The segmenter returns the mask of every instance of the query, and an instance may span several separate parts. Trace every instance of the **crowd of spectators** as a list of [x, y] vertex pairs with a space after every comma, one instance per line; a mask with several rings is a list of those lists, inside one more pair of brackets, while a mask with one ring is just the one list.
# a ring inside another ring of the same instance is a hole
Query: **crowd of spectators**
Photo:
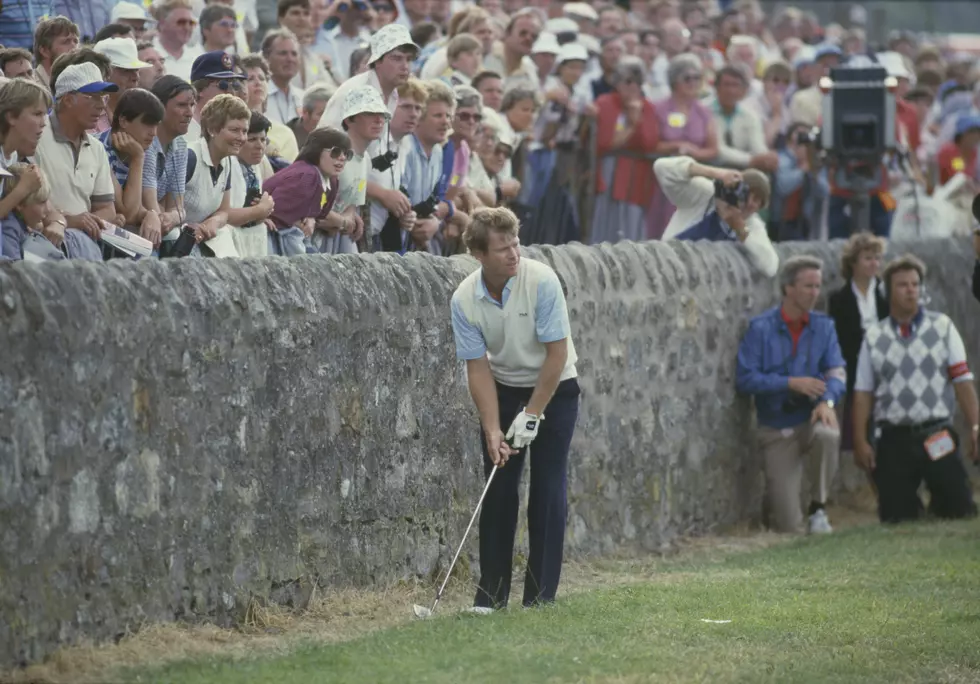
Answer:
[[[124, 0], [104, 0], [87, 5], [56, 3], [42, 16], [28, 0], [10, 0], [0, 8], [0, 130], [4, 258], [109, 258], [134, 256], [101, 236], [118, 225], [152, 244], [151, 255], [235, 257], [369, 251], [456, 253], [473, 209], [507, 205], [521, 218], [523, 243], [612, 242], [624, 239], [743, 239], [757, 268], [774, 275], [770, 241], [848, 236], [854, 228], [847, 191], [836, 186], [806, 134], [821, 123], [821, 94], [816, 80], [847, 59], [876, 61], [898, 80], [898, 152], [886, 156], [882, 183], [869, 194], [872, 231], [887, 237], [896, 206], [910, 185], [928, 193], [954, 185], [971, 198], [980, 177], [980, 73], [975, 56], [950, 53], [909, 33], [894, 33], [886, 45], [870, 46], [863, 26], [821, 25], [813, 14], [790, 7], [766, 17], [757, 0], [660, 0], [624, 5], [550, 0], [278, 0], [278, 27], [259, 34], [254, 0], [158, 0], [149, 7]], [[676, 186], [698, 175], [749, 183], [754, 211], [717, 217], [694, 231], [674, 219], [675, 212], [706, 213], [711, 207], [676, 206]], [[652, 162], [670, 159], [661, 178]]]

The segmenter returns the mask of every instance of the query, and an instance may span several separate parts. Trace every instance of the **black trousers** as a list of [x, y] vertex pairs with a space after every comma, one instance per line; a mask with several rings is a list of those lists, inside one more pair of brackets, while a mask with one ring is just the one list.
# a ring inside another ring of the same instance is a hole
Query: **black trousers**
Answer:
[[[958, 434], [948, 425], [925, 424], [918, 426], [897, 426], [884, 424], [876, 451], [876, 464], [873, 476], [878, 495], [879, 518], [881, 522], [894, 523], [918, 519], [925, 510], [916, 490], [924, 479], [930, 493], [929, 513], [942, 518], [962, 518], [976, 515], [977, 509], [972, 496], [969, 479], [960, 454]], [[931, 460], [925, 447], [926, 438], [947, 428], [958, 446], [954, 452], [938, 460]]]
[[[568, 453], [578, 413], [579, 386], [575, 378], [561, 382], [546, 409], [536, 437], [530, 446], [530, 486], [528, 506], [529, 553], [524, 587], [523, 606], [554, 600], [560, 579], [567, 512], [567, 473]], [[501, 608], [507, 605], [510, 593], [515, 539], [519, 508], [519, 487], [528, 447], [511, 458], [495, 476], [482, 507], [479, 524], [480, 542], [480, 580], [474, 602], [474, 606]], [[513, 420], [530, 399], [534, 388], [515, 388], [496, 384], [501, 425], [505, 433]], [[494, 467], [487, 453], [486, 442], [481, 431], [485, 478]]]

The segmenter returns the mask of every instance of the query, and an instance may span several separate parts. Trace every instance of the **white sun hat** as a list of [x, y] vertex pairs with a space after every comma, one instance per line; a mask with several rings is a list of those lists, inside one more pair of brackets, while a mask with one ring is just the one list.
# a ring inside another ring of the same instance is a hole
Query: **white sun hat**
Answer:
[[559, 54], [561, 47], [558, 42], [556, 37], [553, 33], [547, 32], [541, 32], [539, 35], [532, 48], [532, 54], [551, 54], [555, 55]]
[[342, 120], [346, 120], [350, 117], [363, 113], [373, 113], [382, 114], [389, 118], [391, 117], [390, 111], [383, 101], [380, 91], [372, 85], [364, 85], [353, 89], [347, 95], [344, 101]]
[[389, 24], [384, 26], [370, 37], [370, 56], [368, 64], [371, 65], [396, 48], [407, 46], [412, 48], [418, 53], [420, 49], [411, 38], [408, 28], [400, 24]]
[[588, 61], [589, 57], [588, 51], [585, 46], [579, 43], [570, 43], [561, 47], [558, 53], [557, 62], [559, 65], [565, 62], [579, 60], [584, 61]]
[[103, 40], [95, 44], [94, 50], [108, 58], [112, 66], [120, 69], [135, 70], [150, 67], [149, 63], [139, 60], [136, 42], [132, 38], [112, 37]]
[[110, 15], [110, 22], [114, 23], [120, 20], [141, 20], [147, 22], [151, 21], [143, 7], [135, 3], [122, 1], [114, 5]]

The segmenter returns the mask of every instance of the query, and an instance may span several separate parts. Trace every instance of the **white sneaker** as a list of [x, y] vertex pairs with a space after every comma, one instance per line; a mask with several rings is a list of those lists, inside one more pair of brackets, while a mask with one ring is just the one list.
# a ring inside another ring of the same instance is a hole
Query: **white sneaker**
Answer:
[[488, 615], [493, 614], [494, 610], [492, 607], [473, 606], [465, 610], [465, 612], [481, 615]]
[[831, 533], [833, 529], [829, 522], [826, 514], [823, 509], [820, 509], [813, 514], [809, 516], [809, 525], [808, 530], [809, 534], [824, 534]]

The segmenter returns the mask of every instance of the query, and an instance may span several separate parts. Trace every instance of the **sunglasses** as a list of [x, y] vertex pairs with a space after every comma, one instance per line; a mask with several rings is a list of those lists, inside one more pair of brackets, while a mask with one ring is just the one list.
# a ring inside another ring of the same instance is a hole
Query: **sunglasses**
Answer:
[[346, 161], [350, 161], [353, 158], [354, 154], [353, 150], [349, 148], [333, 147], [329, 149], [331, 158], [338, 160], [342, 158]]
[[456, 115], [459, 120], [464, 123], [475, 122], [473, 123], [478, 123], [482, 122], [483, 118], [482, 114], [476, 113], [465, 112], [461, 112]]
[[197, 21], [192, 19], [181, 19], [176, 21], [176, 25], [182, 27], [193, 27], [197, 25]]
[[375, 12], [380, 13], [394, 13], [394, 8], [392, 5], [382, 4], [374, 4], [372, 6]]
[[699, 83], [702, 79], [702, 74], [689, 74], [679, 79], [685, 83]]
[[237, 29], [238, 25], [237, 21], [227, 19], [216, 22], [216, 25], [224, 28], [228, 28]]

